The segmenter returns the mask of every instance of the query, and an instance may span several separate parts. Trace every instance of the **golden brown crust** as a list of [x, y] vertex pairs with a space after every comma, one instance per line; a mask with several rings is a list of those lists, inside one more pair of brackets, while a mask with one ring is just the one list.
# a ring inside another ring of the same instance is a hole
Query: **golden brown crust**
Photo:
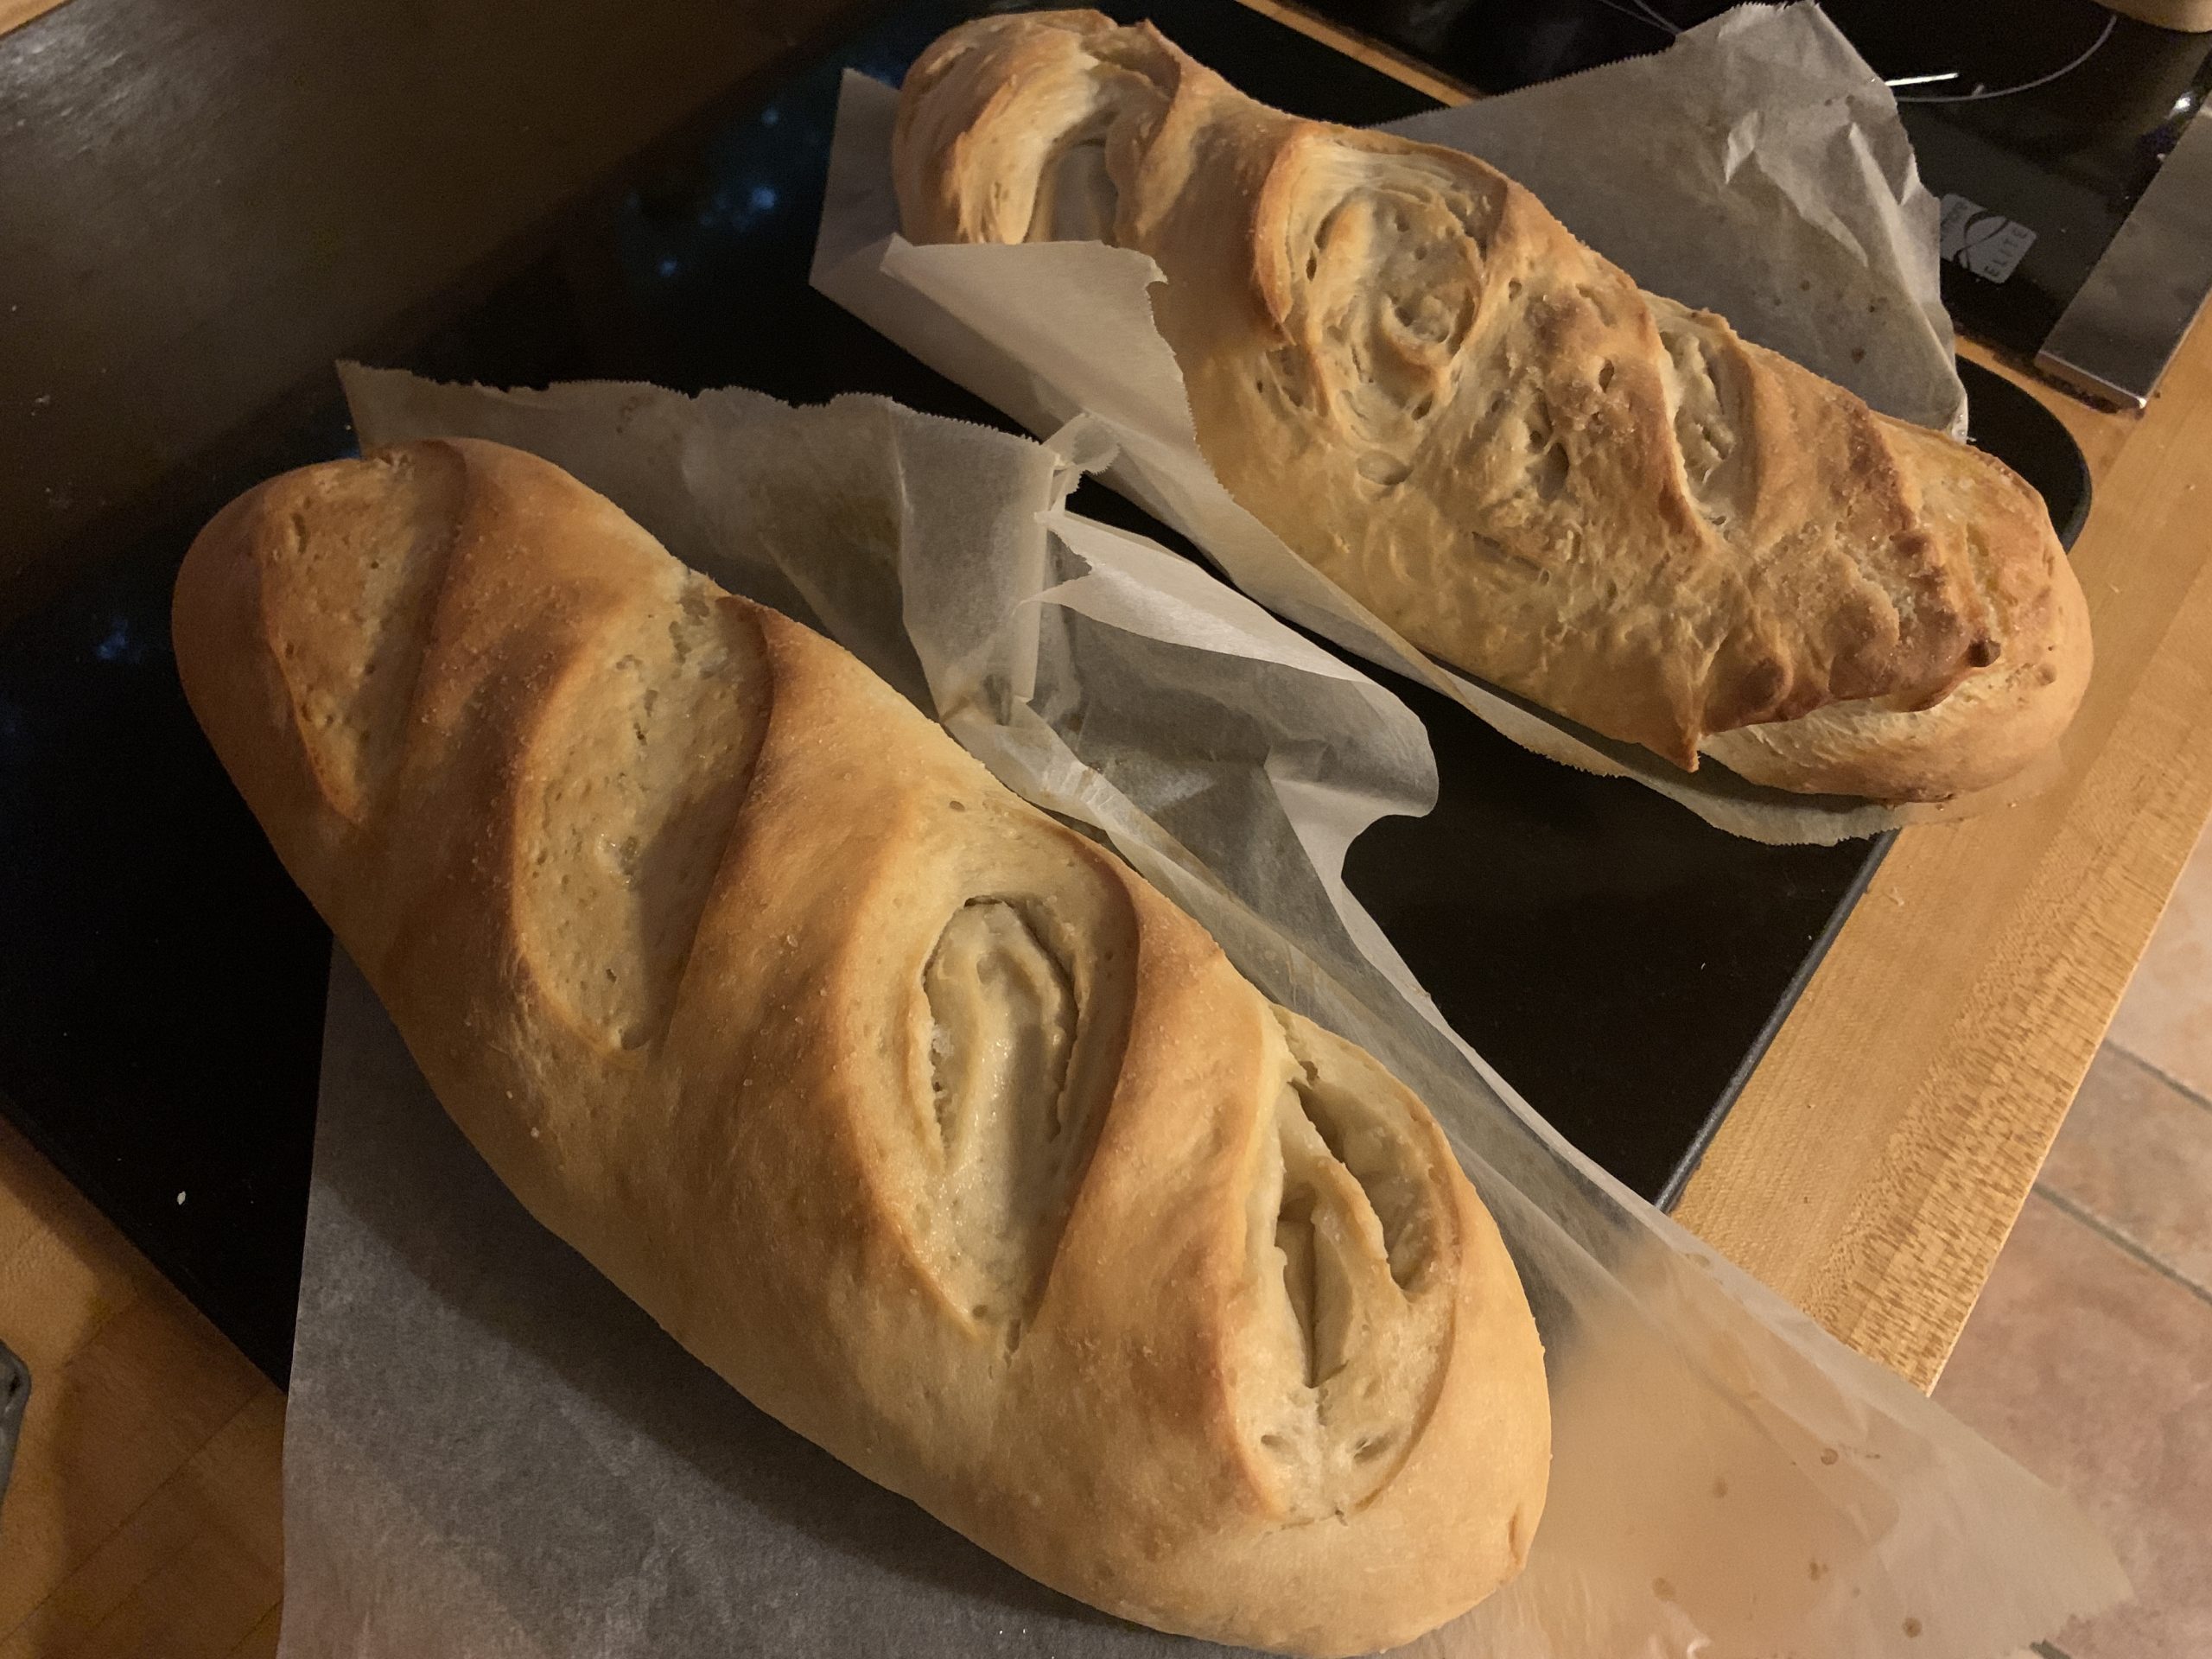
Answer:
[[[1528, 192], [1465, 154], [1287, 117], [1243, 96], [1143, 24], [1124, 29], [1090, 11], [986, 17], [950, 30], [918, 60], [904, 90], [893, 156], [905, 232], [918, 243], [1099, 238], [1150, 254], [1167, 275], [1154, 314], [1183, 370], [1201, 447], [1230, 492], [1300, 554], [1422, 649], [1585, 723], [1694, 768], [1700, 751], [1784, 788], [1938, 799], [1987, 785], [2052, 744], [2077, 705], [2089, 658], [2080, 594], [2034, 493], [1976, 451], [1878, 417], [1849, 393], [1736, 336], [1723, 320], [1650, 296], [1572, 237]], [[1904, 718], [1995, 674], [1935, 719]]]
[[442, 1103], [522, 1202], [756, 1404], [1028, 1573], [1101, 1607], [1167, 1629], [1306, 1653], [1345, 1654], [1397, 1643], [1460, 1611], [1518, 1570], [1544, 1499], [1549, 1422], [1535, 1329], [1497, 1230], [1421, 1104], [1363, 1053], [1268, 1004], [1199, 928], [1108, 853], [1027, 806], [842, 649], [687, 572], [625, 516], [548, 463], [490, 444], [415, 445], [280, 477], [232, 505], [196, 540], [176, 587], [177, 660], [193, 707], [283, 860], [375, 985]]

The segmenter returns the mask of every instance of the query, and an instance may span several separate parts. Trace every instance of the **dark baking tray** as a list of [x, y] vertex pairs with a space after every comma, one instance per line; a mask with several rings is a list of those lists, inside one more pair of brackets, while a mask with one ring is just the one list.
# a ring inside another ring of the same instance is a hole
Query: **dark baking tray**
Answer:
[[[287, 1372], [311, 1143], [327, 936], [277, 866], [184, 709], [168, 644], [168, 587], [192, 533], [232, 493], [281, 467], [349, 452], [352, 443], [327, 362], [300, 363], [300, 391], [165, 480], [156, 508], [117, 518], [71, 551], [78, 576], [16, 612], [0, 649], [0, 1106], [273, 1378]], [[1433, 734], [1445, 788], [1433, 816], [1381, 823], [1351, 849], [1350, 879], [1464, 1034], [1576, 1142], [1636, 1190], [1669, 1202], [1887, 846], [1777, 849], [1731, 839], [1634, 785], [1586, 777], [1529, 756], [1445, 702], [1401, 683]], [[971, 420], [999, 418], [812, 293], [804, 283], [840, 69], [848, 64], [893, 80], [925, 43], [976, 6], [925, 3], [871, 14], [840, 48], [697, 120], [641, 156], [610, 156], [607, 188], [516, 242], [500, 270], [360, 344], [372, 357], [439, 376], [513, 385], [599, 375], [695, 387], [735, 382], [804, 402], [862, 389]], [[1423, 96], [1230, 0], [1163, 0], [1140, 11], [1260, 97], [1298, 111], [1364, 124], [1425, 108]], [[1087, 486], [1080, 508], [1157, 532], [1128, 504]]]

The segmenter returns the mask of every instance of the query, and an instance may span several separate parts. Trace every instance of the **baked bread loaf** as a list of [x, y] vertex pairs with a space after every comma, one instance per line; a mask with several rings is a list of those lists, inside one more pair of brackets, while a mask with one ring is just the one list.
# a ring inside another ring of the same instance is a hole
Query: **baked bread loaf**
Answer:
[[1847, 391], [1737, 336], [1722, 319], [1649, 294], [1570, 235], [1529, 192], [1465, 153], [1287, 117], [1245, 97], [1146, 25], [1073, 11], [989, 16], [957, 27], [924, 53], [905, 81], [893, 149], [903, 232], [916, 243], [1100, 239], [1149, 254], [1166, 274], [1154, 310], [1185, 376], [1200, 447], [1229, 492], [1294, 550], [1422, 650], [1598, 730], [1694, 769], [1702, 751], [1760, 783], [1892, 799], [1945, 799], [2006, 779], [2052, 746], [2082, 696], [2091, 659], [2085, 604], [2038, 496], [1995, 459], [1872, 410]]
[[1484, 1598], [1520, 1568], [1546, 1493], [1549, 1414], [1537, 1332], [1502, 1241], [1427, 1109], [1364, 1052], [1267, 1001], [1198, 926], [1109, 853], [1028, 806], [841, 647], [688, 571], [615, 507], [547, 462], [496, 445], [416, 444], [285, 474], [232, 503], [193, 544], [175, 592], [176, 659], [193, 709], [282, 858], [375, 986], [439, 1099], [517, 1197], [708, 1364], [771, 1414], [1031, 1575], [1102, 1608], [1164, 1629], [1300, 1654], [1351, 1654], [1409, 1640]]

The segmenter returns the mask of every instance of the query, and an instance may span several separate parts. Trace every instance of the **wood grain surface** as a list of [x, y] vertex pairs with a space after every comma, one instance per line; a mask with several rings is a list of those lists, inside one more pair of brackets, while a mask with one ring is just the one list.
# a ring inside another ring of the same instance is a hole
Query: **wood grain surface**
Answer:
[[2096, 502], [2074, 555], [2090, 605], [2098, 661], [2088, 700], [2068, 738], [2064, 779], [2045, 797], [1999, 816], [1904, 834], [1725, 1123], [1676, 1211], [1679, 1219], [1853, 1344], [1925, 1387], [1932, 1386], [2011, 1228], [2212, 804], [2212, 334], [2201, 320], [2140, 419], [2101, 415], [2044, 391], [2082, 442], [2096, 476]]
[[130, 1654], [186, 1659], [274, 1655], [281, 1586], [281, 1452], [283, 1397], [10, 1127], [0, 1122], [0, 1335], [26, 1361], [34, 1379], [13, 1478], [0, 1508], [0, 1659], [103, 1659]]
[[0, 35], [3, 35], [63, 3], [67, 0], [0, 0]]

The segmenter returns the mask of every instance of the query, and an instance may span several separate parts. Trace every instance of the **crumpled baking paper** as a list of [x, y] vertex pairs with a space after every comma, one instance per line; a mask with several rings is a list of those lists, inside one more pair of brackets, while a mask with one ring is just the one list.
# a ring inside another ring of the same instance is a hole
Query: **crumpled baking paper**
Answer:
[[[1103, 837], [1205, 925], [1266, 994], [1369, 1046], [1429, 1103], [1503, 1231], [1544, 1332], [1554, 1416], [1553, 1489], [1523, 1576], [1408, 1652], [1464, 1659], [1783, 1659], [1784, 1656], [1991, 1659], [2124, 1593], [2117, 1565], [2072, 1507], [1893, 1376], [1840, 1344], [1574, 1154], [1452, 1033], [1338, 879], [1344, 845], [1377, 815], [1425, 808], [1434, 777], [1420, 723], [1387, 692], [1185, 560], [1065, 510], [1074, 470], [1043, 446], [858, 397], [797, 410], [756, 394], [590, 384], [512, 394], [349, 369], [346, 385], [364, 442], [474, 435], [535, 450], [614, 498], [690, 563], [830, 632], [917, 702], [1021, 794]], [[441, 1113], [364, 984], [342, 957], [334, 969], [286, 1450], [286, 1658], [410, 1659], [428, 1652], [592, 1659], [720, 1655], [1129, 1659], [1202, 1649], [1099, 1615], [1034, 1585], [751, 1409], [520, 1209]]]
[[[1719, 309], [1748, 337], [1777, 347], [1900, 417], [1962, 432], [1966, 403], [1938, 291], [1937, 211], [1918, 178], [1891, 94], [1816, 6], [1745, 6], [1684, 35], [1666, 53], [1415, 118], [1388, 128], [1496, 160], [1647, 288]], [[1849, 797], [1803, 795], [1753, 785], [1708, 760], [1694, 773], [1452, 671], [1425, 655], [1302, 559], [1228, 494], [1199, 451], [1179, 369], [1152, 319], [1150, 288], [1166, 278], [1148, 255], [1096, 243], [914, 246], [899, 235], [890, 160], [896, 92], [849, 70], [842, 90], [811, 280], [828, 296], [1064, 451], [1086, 454], [1101, 477], [1195, 542], [1247, 594], [1340, 646], [1449, 695], [1516, 743], [1586, 772], [1633, 777], [1726, 831], [1764, 842], [1823, 844], [2012, 804], [2049, 780], [2043, 772], [1948, 803], [1885, 805]]]

